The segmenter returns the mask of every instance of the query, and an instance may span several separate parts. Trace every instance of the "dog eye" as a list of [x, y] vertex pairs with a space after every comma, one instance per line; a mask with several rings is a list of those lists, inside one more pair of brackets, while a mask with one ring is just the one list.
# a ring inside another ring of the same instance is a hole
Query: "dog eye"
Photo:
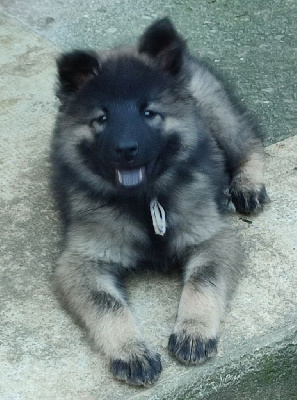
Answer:
[[105, 124], [103, 123], [107, 122], [107, 114], [104, 114], [102, 115], [96, 119], [96, 122], [100, 124]]
[[158, 115], [158, 113], [154, 111], [146, 109], [143, 112], [143, 116], [148, 119], [152, 119]]
[[106, 123], [108, 119], [107, 114], [105, 113], [98, 117], [93, 119], [90, 124], [91, 127], [95, 129], [98, 128]]

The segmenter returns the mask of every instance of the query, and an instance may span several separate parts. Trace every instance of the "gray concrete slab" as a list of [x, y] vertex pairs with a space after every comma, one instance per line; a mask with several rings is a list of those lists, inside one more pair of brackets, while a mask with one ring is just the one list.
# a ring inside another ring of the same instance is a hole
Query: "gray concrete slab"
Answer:
[[52, 270], [58, 253], [60, 237], [59, 224], [53, 207], [48, 184], [49, 169], [48, 154], [50, 136], [56, 109], [53, 94], [55, 76], [54, 63], [57, 48], [16, 21], [3, 16], [0, 20], [0, 172], [1, 191], [0, 206], [1, 231], [0, 235], [1, 275], [0, 286], [1, 312], [0, 335], [0, 397], [5, 400], [54, 399], [60, 400], [93, 399], [210, 399], [295, 399], [297, 391], [296, 377], [296, 340], [297, 232], [296, 215], [297, 159], [296, 155], [297, 135], [268, 147], [266, 151], [266, 176], [267, 186], [272, 202], [260, 216], [243, 219], [236, 215], [230, 216], [230, 220], [237, 228], [247, 255], [248, 269], [240, 284], [222, 329], [218, 356], [207, 364], [193, 368], [181, 366], [166, 353], [167, 339], [175, 318], [180, 288], [177, 279], [154, 276], [134, 278], [129, 283], [132, 307], [145, 338], [158, 349], [162, 356], [164, 371], [160, 381], [153, 388], [142, 390], [129, 387], [113, 381], [101, 356], [90, 347], [84, 334], [61, 308], [51, 289]]
[[296, 105], [297, 82], [295, 77], [297, 48], [297, 4], [295, 0], [228, 1], [214, 0], [162, 0], [139, 1], [129, 0], [62, 0], [39, 1], [33, 0], [1, 0], [0, 10], [20, 20], [36, 32], [60, 48], [65, 49], [81, 47], [110, 48], [116, 44], [129, 43], [141, 34], [144, 28], [155, 19], [166, 15], [170, 16], [188, 40], [188, 44], [192, 51], [207, 61], [222, 74], [226, 81], [235, 86], [238, 96], [259, 119], [266, 144], [278, 141], [297, 133]]

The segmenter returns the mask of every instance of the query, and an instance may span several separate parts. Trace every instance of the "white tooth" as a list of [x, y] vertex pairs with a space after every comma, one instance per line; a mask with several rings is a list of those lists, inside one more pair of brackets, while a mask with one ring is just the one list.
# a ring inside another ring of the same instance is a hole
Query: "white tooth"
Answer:
[[145, 169], [146, 168], [142, 167], [141, 168], [132, 170], [123, 170], [121, 171], [117, 169], [116, 172], [119, 183], [125, 186], [133, 186], [137, 185], [141, 182], [143, 181], [145, 174]]

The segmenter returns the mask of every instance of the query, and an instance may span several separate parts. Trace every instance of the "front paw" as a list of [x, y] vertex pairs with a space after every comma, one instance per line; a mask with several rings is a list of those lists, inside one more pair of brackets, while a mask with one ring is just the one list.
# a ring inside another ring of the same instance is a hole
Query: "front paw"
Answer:
[[149, 386], [156, 382], [161, 373], [162, 369], [161, 361], [159, 354], [145, 348], [142, 352], [137, 352], [133, 354], [127, 359], [111, 359], [110, 364], [110, 368], [115, 378], [119, 380], [124, 381], [132, 385], [141, 386]]
[[261, 210], [265, 204], [269, 202], [269, 198], [264, 185], [258, 185], [254, 187], [250, 185], [240, 185], [233, 183], [230, 188], [230, 192], [231, 200], [235, 207], [237, 212], [244, 214], [248, 214], [255, 213]]
[[183, 334], [174, 333], [170, 335], [168, 346], [169, 351], [181, 362], [185, 364], [197, 364], [201, 363], [214, 356], [217, 352], [217, 339], [203, 339], [198, 336]]

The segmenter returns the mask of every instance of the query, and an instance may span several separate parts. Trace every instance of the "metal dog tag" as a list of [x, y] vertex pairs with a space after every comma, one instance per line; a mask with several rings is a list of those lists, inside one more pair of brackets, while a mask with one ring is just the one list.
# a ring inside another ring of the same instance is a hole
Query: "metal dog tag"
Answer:
[[166, 231], [166, 227], [165, 212], [163, 208], [157, 200], [156, 198], [150, 201], [150, 208], [154, 229], [156, 234], [163, 236], [164, 235]]

